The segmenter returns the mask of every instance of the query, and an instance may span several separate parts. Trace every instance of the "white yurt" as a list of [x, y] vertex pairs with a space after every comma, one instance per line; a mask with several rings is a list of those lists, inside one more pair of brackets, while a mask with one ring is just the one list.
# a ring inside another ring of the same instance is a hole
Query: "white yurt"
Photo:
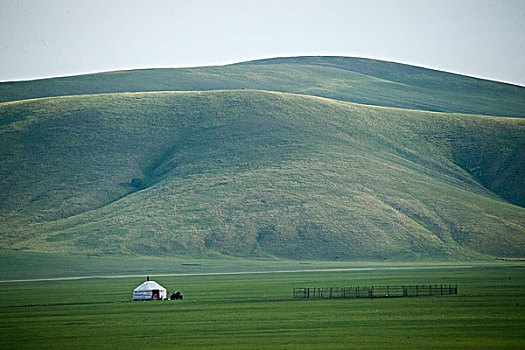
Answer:
[[134, 289], [133, 294], [133, 300], [163, 300], [167, 298], [167, 293], [166, 289], [154, 281], [149, 281], [149, 277], [148, 280], [140, 285]]

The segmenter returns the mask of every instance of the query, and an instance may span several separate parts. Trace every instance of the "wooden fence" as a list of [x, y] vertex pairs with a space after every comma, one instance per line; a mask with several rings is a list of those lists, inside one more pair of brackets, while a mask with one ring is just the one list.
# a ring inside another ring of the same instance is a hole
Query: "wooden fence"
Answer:
[[361, 298], [386, 298], [409, 297], [429, 296], [450, 295], [457, 295], [458, 290], [457, 285], [418, 285], [396, 286], [379, 286], [349, 287], [295, 288], [293, 290], [293, 295], [295, 299], [317, 299], [346, 298], [354, 299]]

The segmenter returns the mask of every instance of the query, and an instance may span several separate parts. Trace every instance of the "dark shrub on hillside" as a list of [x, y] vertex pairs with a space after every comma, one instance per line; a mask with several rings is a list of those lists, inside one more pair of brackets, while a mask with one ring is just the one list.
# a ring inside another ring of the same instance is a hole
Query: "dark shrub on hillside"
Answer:
[[143, 180], [139, 178], [133, 178], [130, 183], [131, 186], [137, 189], [141, 189], [144, 188]]

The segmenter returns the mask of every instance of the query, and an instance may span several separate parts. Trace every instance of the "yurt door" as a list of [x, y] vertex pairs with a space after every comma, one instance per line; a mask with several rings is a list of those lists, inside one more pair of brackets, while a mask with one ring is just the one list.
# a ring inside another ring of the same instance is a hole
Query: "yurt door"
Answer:
[[159, 290], [152, 290], [152, 300], [158, 300], [160, 299], [159, 294]]

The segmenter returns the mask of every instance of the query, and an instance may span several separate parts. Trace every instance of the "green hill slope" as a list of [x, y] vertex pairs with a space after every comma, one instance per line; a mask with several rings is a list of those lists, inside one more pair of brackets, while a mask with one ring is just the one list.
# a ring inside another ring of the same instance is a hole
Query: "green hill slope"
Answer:
[[435, 113], [366, 106], [307, 96], [246, 90], [236, 91], [135, 93], [62, 97], [0, 104], [0, 247], [45, 251], [154, 254], [265, 256], [324, 259], [455, 258], [484, 255], [521, 256], [525, 255], [524, 162], [525, 121], [521, 119]]
[[294, 57], [249, 62], [225, 66], [176, 69], [150, 69], [114, 72], [22, 82], [0, 83], [0, 102], [52, 96], [141, 91], [195, 91], [229, 89], [254, 89], [304, 94], [366, 104], [421, 110], [517, 117], [525, 117], [525, 88], [517, 86], [396, 63], [351, 57]]

